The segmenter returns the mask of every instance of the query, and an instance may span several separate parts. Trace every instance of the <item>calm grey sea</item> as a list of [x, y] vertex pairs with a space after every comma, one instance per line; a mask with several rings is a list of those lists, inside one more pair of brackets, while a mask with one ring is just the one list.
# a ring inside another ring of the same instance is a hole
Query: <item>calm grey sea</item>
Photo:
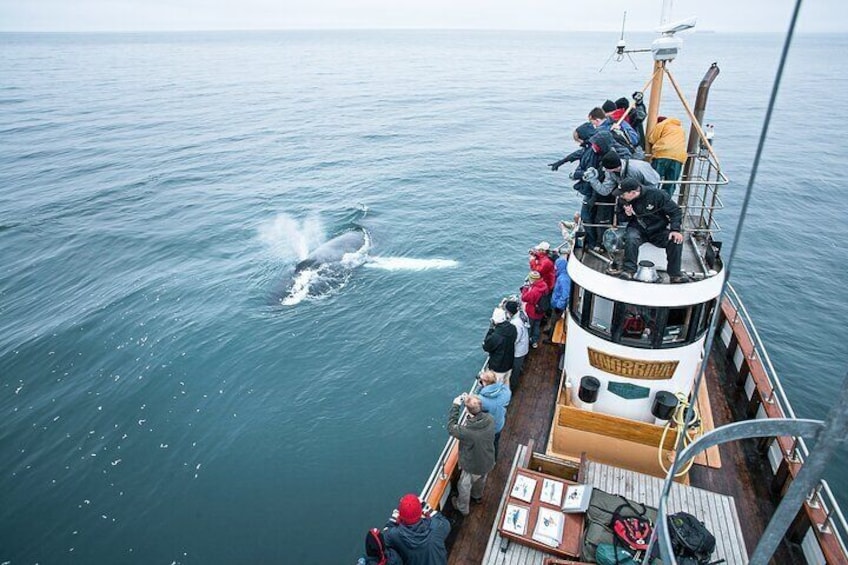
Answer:
[[[364, 31], [178, 34], [0, 34], [0, 488], [0, 562], [106, 564], [349, 563], [358, 555], [367, 527], [381, 525], [403, 492], [418, 492], [445, 440], [444, 425], [451, 398], [467, 387], [484, 357], [479, 345], [492, 305], [523, 279], [527, 246], [557, 237], [557, 219], [571, 216], [579, 204], [564, 171], [552, 174], [545, 165], [573, 147], [569, 134], [592, 106], [643, 87], [651, 64], [644, 56], [597, 72], [616, 42], [615, 34]], [[842, 113], [848, 88], [847, 37], [800, 36], [793, 50], [732, 279], [758, 323], [799, 416], [821, 417], [844, 377], [848, 352], [844, 170], [848, 137]], [[708, 65], [717, 60], [723, 72], [713, 87], [707, 121], [716, 125], [716, 145], [733, 184], [724, 192], [723, 239], [731, 244], [782, 40], [776, 35], [694, 34], [671, 69], [691, 96]], [[349, 228], [355, 219], [370, 232], [373, 263], [351, 268], [339, 289], [320, 299], [279, 306], [284, 276], [305, 250]], [[846, 502], [845, 451], [829, 472], [833, 486]], [[664, 114], [684, 116], [667, 86]], [[650, 36], [633, 34], [630, 45], [648, 44]]]

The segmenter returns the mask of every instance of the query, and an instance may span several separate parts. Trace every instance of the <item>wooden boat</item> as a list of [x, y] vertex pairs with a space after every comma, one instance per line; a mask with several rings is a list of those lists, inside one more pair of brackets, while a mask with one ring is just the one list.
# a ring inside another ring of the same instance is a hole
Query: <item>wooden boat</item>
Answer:
[[[684, 268], [691, 281], [672, 285], [664, 274], [655, 282], [623, 280], [609, 274], [611, 257], [582, 247], [580, 236], [569, 242], [572, 289], [568, 310], [553, 325], [552, 337], [530, 352], [510, 404], [496, 468], [489, 475], [484, 498], [464, 519], [449, 506], [449, 495], [458, 476], [458, 443], [448, 440], [420, 494], [423, 501], [453, 519], [454, 527], [448, 543], [451, 564], [550, 564], [587, 562], [581, 547], [585, 529], [582, 518], [569, 520], [562, 542], [556, 548], [504, 530], [504, 510], [512, 501], [510, 487], [518, 475], [582, 484], [668, 512], [687, 511], [697, 516], [718, 539], [712, 559], [735, 563], [848, 563], [848, 526], [826, 481], [817, 480], [800, 507], [795, 507], [789, 526], [776, 534], [767, 526], [774, 513], [787, 514], [781, 502], [794, 496], [807, 462], [814, 458], [801, 436], [763, 427], [750, 435], [760, 436], [712, 446], [700, 453], [689, 470], [677, 476], [683, 442], [673, 439], [693, 412], [682, 411], [683, 421], [657, 417], [657, 398], [670, 395], [696, 406], [705, 438], [712, 432], [739, 428], [741, 423], [781, 424], [796, 419], [755, 327], [738, 295], [726, 280], [727, 270], [714, 229], [720, 188], [728, 182], [701, 124], [710, 85], [719, 72], [714, 64], [701, 82], [695, 107], [691, 109], [666, 65], [680, 48], [679, 26], [668, 25], [652, 48], [655, 63], [650, 85], [647, 130], [655, 126], [664, 79], [677, 91], [690, 117], [689, 154], [677, 203], [684, 209]], [[664, 256], [647, 243], [640, 249], [640, 259], [651, 260], [661, 272]], [[828, 424], [844, 426], [846, 407], [836, 407]], [[642, 315], [639, 331], [626, 321], [628, 312]], [[540, 504], [536, 497], [529, 507], [530, 530]], [[764, 555], [754, 550], [763, 539], [774, 547]]]

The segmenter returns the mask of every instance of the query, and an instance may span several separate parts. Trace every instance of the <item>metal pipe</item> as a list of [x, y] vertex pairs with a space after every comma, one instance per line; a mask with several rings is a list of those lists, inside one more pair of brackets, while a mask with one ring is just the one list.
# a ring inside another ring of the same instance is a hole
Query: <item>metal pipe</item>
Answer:
[[[705, 74], [699, 86], [693, 111], [694, 117], [698, 124], [702, 123], [710, 88], [713, 82], [720, 72], [720, 70], [715, 61]], [[691, 155], [697, 151], [699, 139], [698, 130], [694, 123], [690, 127], [688, 139], [687, 153]], [[694, 159], [690, 157], [685, 164], [682, 178], [689, 179], [692, 170]], [[687, 195], [681, 194], [681, 198]], [[682, 186], [680, 191], [683, 192]]]

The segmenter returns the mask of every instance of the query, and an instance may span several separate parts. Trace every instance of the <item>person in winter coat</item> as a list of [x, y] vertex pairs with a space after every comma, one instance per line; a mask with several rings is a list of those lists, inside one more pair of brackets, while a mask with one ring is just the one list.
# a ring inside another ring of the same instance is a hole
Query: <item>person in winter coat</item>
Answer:
[[[580, 161], [574, 171], [569, 176], [575, 181], [572, 187], [582, 195], [582, 201], [580, 216], [585, 224], [594, 224], [594, 198], [595, 194], [590, 184], [582, 180], [582, 173], [588, 168], [599, 166], [600, 157], [589, 140], [594, 136], [597, 130], [590, 122], [585, 122], [574, 130], [573, 137], [580, 146], [577, 150], [560, 160], [548, 165], [556, 172], [561, 165], [576, 161]], [[595, 246], [595, 228], [586, 228], [586, 245], [590, 247]], [[608, 132], [604, 132], [611, 142], [613, 137]]]
[[386, 546], [396, 551], [400, 556], [404, 565], [447, 565], [447, 553], [445, 542], [451, 528], [447, 519], [439, 513], [433, 513], [429, 516], [422, 516], [422, 503], [415, 494], [408, 494], [401, 498], [397, 511], [397, 523], [388, 525], [383, 535]]
[[548, 254], [550, 250], [550, 244], [546, 241], [542, 241], [529, 251], [530, 256], [529, 261], [529, 266], [531, 271], [538, 271], [548, 287], [549, 291], [552, 290], [555, 282], [555, 268], [553, 262]]
[[[606, 178], [604, 170], [601, 165], [601, 161], [604, 155], [611, 151], [616, 152], [621, 159], [632, 159], [633, 155], [631, 149], [618, 142], [608, 130], [598, 130], [589, 140], [594, 156], [590, 166], [576, 169], [572, 174], [575, 179], [579, 179], [580, 183], [591, 190], [592, 194], [590, 205], [592, 211], [589, 217], [583, 220], [583, 224], [594, 224], [599, 227], [585, 227], [586, 236], [584, 242], [585, 247], [592, 249], [597, 253], [603, 254], [605, 251], [603, 247], [599, 245], [607, 225], [611, 224], [614, 211], [613, 205], [616, 199], [608, 193], [604, 194], [595, 191], [591, 181], [597, 174], [597, 180], [603, 182]], [[603, 111], [597, 107], [598, 112], [603, 116]], [[589, 175], [584, 176], [588, 171]], [[583, 212], [581, 208], [581, 218]]]
[[[480, 399], [464, 393], [454, 399], [449, 415], [447, 428], [450, 435], [459, 440], [459, 465], [461, 469], [457, 496], [452, 497], [451, 502], [455, 509], [466, 517], [470, 513], [470, 499], [481, 500], [487, 475], [495, 466], [494, 444], [495, 424], [492, 416], [483, 411]], [[464, 403], [469, 414], [463, 424], [459, 423], [460, 410]]]
[[399, 555], [394, 549], [385, 547], [384, 539], [380, 530], [376, 528], [372, 528], [366, 535], [365, 546], [365, 556], [360, 558], [357, 562], [357, 565], [404, 565]]
[[544, 310], [538, 308], [540, 299], [549, 293], [548, 287], [537, 271], [531, 271], [528, 277], [528, 284], [521, 288], [521, 299], [525, 305], [525, 311], [530, 321], [529, 340], [531, 347], [537, 348], [540, 335], [541, 325], [542, 320], [545, 314]]
[[[657, 123], [651, 131], [647, 140], [650, 145], [653, 156], [651, 164], [662, 180], [675, 182], [679, 180], [683, 166], [687, 158], [685, 134], [679, 119], [671, 117], [669, 118], [659, 117]], [[676, 188], [676, 184], [666, 184], [661, 187], [669, 196], [673, 196]]]
[[493, 370], [482, 371], [478, 378], [478, 382], [481, 387], [478, 391], [476, 396], [480, 399], [483, 411], [492, 415], [495, 424], [494, 447], [495, 458], [497, 460], [499, 439], [506, 420], [506, 408], [511, 399], [511, 392], [509, 385], [498, 381], [497, 377]]
[[643, 189], [656, 189], [660, 180], [659, 174], [647, 163], [641, 160], [629, 159], [622, 160], [616, 152], [610, 151], [602, 157], [601, 164], [605, 173], [605, 178], [602, 182], [598, 180], [597, 171], [585, 171], [584, 179], [589, 178], [594, 190], [600, 194], [611, 194], [624, 179], [635, 179]]
[[525, 358], [529, 350], [529, 319], [526, 314], [521, 309], [520, 299], [506, 300], [504, 308], [510, 316], [510, 323], [516, 328], [517, 334], [515, 344], [514, 359], [512, 371], [510, 379], [510, 387], [513, 391], [517, 386], [522, 371]]
[[551, 300], [552, 306], [556, 311], [561, 312], [566, 309], [570, 295], [571, 281], [567, 271], [567, 267], [568, 263], [566, 255], [561, 255], [557, 260], [555, 264], [556, 276], [556, 280]]
[[621, 187], [613, 193], [621, 199], [617, 208], [620, 225], [626, 225], [624, 270], [621, 277], [627, 279], [632, 279], [637, 267], [639, 247], [645, 241], [666, 249], [667, 263], [667, 272], [671, 283], [687, 282], [688, 278], [681, 273], [682, 237], [682, 211], [665, 192], [654, 189], [645, 189], [635, 179], [629, 178], [622, 181]]
[[[605, 115], [601, 122], [596, 118], [592, 121], [596, 128], [609, 130], [616, 126], [617, 123], [624, 113], [624, 110], [620, 110], [616, 108], [616, 104], [610, 100], [606, 100], [601, 108]], [[627, 120], [622, 120], [618, 126], [630, 143], [633, 148], [639, 146], [639, 136], [635, 129], [630, 124]]]
[[482, 346], [485, 351], [489, 353], [488, 368], [496, 374], [498, 382], [504, 382], [508, 387], [514, 359], [514, 347], [517, 334], [516, 328], [509, 321], [506, 311], [499, 307], [493, 311], [490, 327], [484, 339]]

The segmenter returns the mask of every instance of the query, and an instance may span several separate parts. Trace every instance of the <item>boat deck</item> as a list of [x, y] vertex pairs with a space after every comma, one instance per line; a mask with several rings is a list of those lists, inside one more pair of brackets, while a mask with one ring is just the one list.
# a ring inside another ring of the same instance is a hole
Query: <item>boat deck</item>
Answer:
[[[538, 349], [532, 350], [525, 364], [525, 369], [508, 408], [507, 423], [502, 433], [500, 447], [501, 455], [494, 470], [490, 473], [482, 503], [473, 505], [469, 516], [463, 519], [452, 514], [449, 507], [444, 513], [456, 523], [448, 543], [450, 547], [449, 563], [453, 565], [469, 565], [482, 563], [506, 484], [512, 468], [513, 456], [519, 446], [534, 441], [536, 452], [543, 452], [549, 435], [559, 384], [558, 356], [561, 347], [551, 343], [542, 343]], [[690, 482], [692, 486], [733, 497], [746, 550], [753, 551], [756, 542], [776, 507], [776, 495], [771, 492], [771, 485], [760, 478], [770, 476], [768, 461], [754, 439], [720, 446], [721, 468], [695, 465], [690, 472]], [[713, 417], [716, 426], [744, 419], [747, 401], [726, 371], [723, 355], [714, 351], [710, 357], [707, 369], [707, 381]], [[783, 541], [773, 559], [772, 563], [789, 564], [805, 562], [799, 548]], [[531, 559], [514, 563], [534, 563]]]
[[[748, 563], [747, 552], [733, 498], [701, 489], [674, 483], [669, 498], [669, 512], [687, 511], [699, 517], [716, 537], [716, 550], [712, 557], [715, 560], [724, 559], [728, 565]], [[631, 500], [644, 503], [654, 507], [658, 505], [663, 483], [661, 479], [599, 463], [586, 461], [585, 483], [612, 494], [619, 494]], [[482, 563], [486, 565], [541, 565], [551, 555], [500, 537], [495, 524], [491, 532]], [[513, 463], [513, 470], [523, 458], [525, 448], [521, 446]], [[505, 491], [500, 504], [501, 509], [508, 497]]]
[[[681, 270], [686, 273], [691, 273], [702, 276], [706, 276], [700, 257], [703, 252], [690, 240], [684, 240], [681, 260]], [[668, 283], [668, 276], [665, 270], [667, 263], [665, 249], [659, 248], [649, 243], [644, 243], [640, 248], [638, 261], [648, 260], [654, 263], [657, 267], [661, 283]], [[575, 251], [574, 255], [586, 266], [598, 272], [605, 273], [610, 264], [610, 260], [607, 253], [601, 255], [583, 248]]]

